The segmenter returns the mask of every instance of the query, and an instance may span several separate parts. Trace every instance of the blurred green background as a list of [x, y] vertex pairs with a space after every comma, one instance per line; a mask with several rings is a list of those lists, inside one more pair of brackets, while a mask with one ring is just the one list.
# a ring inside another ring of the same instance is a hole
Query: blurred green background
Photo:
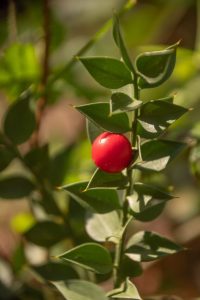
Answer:
[[[154, 230], [171, 238], [184, 245], [189, 250], [158, 262], [144, 265], [144, 274], [134, 279], [142, 295], [173, 294], [188, 300], [200, 296], [200, 125], [200, 0], [138, 0], [137, 4], [121, 15], [120, 21], [132, 59], [141, 51], [156, 50], [181, 40], [177, 55], [177, 64], [172, 77], [159, 88], [143, 90], [141, 96], [144, 101], [156, 99], [175, 94], [175, 103], [192, 109], [174, 125], [170, 127], [164, 136], [186, 142], [188, 146], [184, 152], [167, 170], [164, 174], [145, 175], [143, 179], [161, 186], [168, 186], [177, 197], [168, 204], [166, 210], [156, 221], [142, 224], [137, 222], [133, 230], [144, 228]], [[91, 101], [108, 101], [110, 96], [107, 90], [99, 86], [76, 60], [71, 61], [81, 48], [90, 41], [83, 55], [120, 57], [112, 38], [111, 22], [107, 23], [115, 11], [119, 11], [126, 1], [116, 0], [51, 0], [49, 22], [49, 64], [48, 77], [53, 79], [47, 90], [47, 104], [43, 112], [38, 135], [39, 147], [49, 144], [49, 155], [50, 167], [48, 177], [53, 187], [80, 180], [87, 180], [95, 169], [90, 156], [90, 145], [86, 138], [85, 121], [71, 105], [85, 103]], [[43, 75], [44, 33], [45, 11], [41, 0], [28, 1], [22, 0], [0, 0], [0, 118], [3, 122], [4, 115], [9, 106], [17, 99], [20, 93], [30, 86], [39, 87]], [[55, 299], [44, 285], [40, 286], [31, 271], [25, 267], [28, 263], [34, 265], [45, 261], [48, 255], [46, 250], [32, 244], [25, 244], [20, 234], [33, 224], [36, 215], [39, 220], [45, 220], [49, 218], [37, 203], [37, 195], [34, 195], [36, 204], [31, 211], [27, 199], [7, 201], [0, 197], [0, 299]], [[83, 211], [76, 204], [71, 204], [69, 221], [74, 231], [74, 243], [90, 240], [85, 231]], [[0, 178], [12, 174], [22, 174], [31, 176], [29, 171], [18, 159], [14, 159], [7, 168], [2, 170]], [[62, 193], [53, 191], [57, 204], [64, 209], [67, 201]], [[18, 147], [24, 156], [32, 150], [30, 140]], [[41, 158], [43, 171], [45, 167], [45, 155]], [[102, 286], [106, 287], [109, 283], [103, 282]], [[62, 243], [56, 247], [64, 248]], [[68, 248], [70, 244], [69, 238], [67, 242]], [[51, 253], [57, 252], [52, 248]]]

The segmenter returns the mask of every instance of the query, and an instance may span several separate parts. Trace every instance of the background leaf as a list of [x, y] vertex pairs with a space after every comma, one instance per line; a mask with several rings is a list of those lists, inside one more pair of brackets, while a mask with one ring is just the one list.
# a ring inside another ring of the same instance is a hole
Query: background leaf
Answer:
[[112, 115], [111, 117], [110, 112], [109, 103], [104, 102], [106, 103], [100, 102], [102, 103], [95, 103], [78, 106], [74, 107], [83, 114], [91, 121], [96, 125], [105, 130], [117, 133], [124, 133], [128, 131], [130, 131], [130, 126], [128, 117], [126, 113], [122, 113], [117, 115]]
[[63, 281], [69, 279], [77, 278], [77, 274], [75, 270], [71, 267], [67, 265], [60, 262], [47, 262], [47, 263], [40, 265], [35, 266], [31, 266], [32, 269], [44, 279], [48, 281]]
[[148, 141], [142, 144], [141, 147], [141, 151], [143, 162], [139, 163], [137, 163], [136, 168], [152, 171], [157, 171], [157, 172], [161, 171], [166, 168], [169, 163], [186, 147], [186, 144], [173, 141], [165, 140], [151, 140], [153, 141]]
[[159, 235], [153, 232], [145, 231], [141, 231], [131, 237], [128, 242], [126, 248], [127, 248], [126, 253], [127, 256], [131, 259], [135, 261], [152, 261], [160, 258], [165, 256], [173, 254], [179, 251], [183, 250], [184, 249], [180, 246], [162, 236]]
[[70, 300], [108, 300], [103, 291], [101, 288], [93, 283], [87, 281], [79, 280], [68, 280], [70, 281], [62, 282], [52, 282], [61, 293], [64, 297], [65, 299]]
[[30, 242], [31, 242], [39, 246], [48, 248], [59, 242], [67, 237], [68, 233], [66, 228], [62, 225], [54, 222], [52, 221], [40, 221], [33, 225], [29, 230], [24, 233], [25, 238]]
[[98, 213], [105, 213], [109, 212], [113, 210], [120, 209], [120, 205], [118, 195], [116, 190], [114, 189], [98, 188], [87, 190], [85, 190], [87, 186], [87, 182], [80, 182], [78, 183], [72, 184], [65, 186], [62, 187], [62, 189], [66, 190], [73, 198], [86, 208], [88, 209], [89, 208], [94, 210]]
[[8, 149], [4, 145], [0, 145], [0, 171], [3, 171], [11, 162], [14, 158], [14, 154]]
[[112, 268], [112, 262], [111, 257], [107, 249], [102, 246], [98, 244], [92, 243], [86, 243], [88, 244], [83, 244], [72, 249], [71, 249], [64, 253], [58, 256], [58, 258], [64, 261], [74, 263], [88, 270], [101, 274], [105, 274], [111, 272]]
[[30, 94], [26, 93], [21, 96], [8, 110], [5, 117], [4, 122], [4, 131], [7, 137], [10, 138], [13, 143], [17, 144], [21, 144], [27, 140], [31, 135], [35, 129], [36, 125], [35, 113], [34, 113], [32, 100], [33, 100]]
[[119, 216], [116, 211], [112, 211], [112, 212], [104, 214], [93, 214], [91, 213], [87, 214], [86, 223], [86, 230], [90, 237], [96, 241], [100, 242], [104, 242], [110, 238], [111, 237], [117, 237], [119, 233], [122, 228], [121, 228]]
[[20, 176], [11, 176], [7, 177], [0, 179], [0, 197], [6, 199], [16, 199], [25, 197], [30, 195], [31, 192], [35, 189], [35, 185], [28, 179], [24, 177]]
[[22, 83], [24, 82], [29, 84], [38, 79], [39, 75], [39, 66], [35, 52], [35, 50], [32, 44], [24, 44], [14, 43], [6, 50], [4, 55], [0, 61], [0, 86], [2, 86]]
[[80, 60], [86, 68], [91, 75], [98, 83], [107, 88], [113, 89], [117, 89], [122, 87], [132, 82], [132, 77], [130, 72], [123, 62], [114, 58], [102, 57], [90, 57], [86, 58], [79, 58]]

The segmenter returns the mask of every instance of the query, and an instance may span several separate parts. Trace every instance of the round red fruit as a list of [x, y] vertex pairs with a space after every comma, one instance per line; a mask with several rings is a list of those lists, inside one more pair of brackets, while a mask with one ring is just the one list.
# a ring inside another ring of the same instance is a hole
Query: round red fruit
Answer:
[[132, 160], [132, 150], [131, 145], [128, 139], [124, 135], [111, 133], [109, 132], [104, 132], [97, 137], [94, 141], [92, 147], [92, 158], [97, 167], [106, 172], [111, 173], [116, 173], [121, 171], [125, 168], [128, 167]]

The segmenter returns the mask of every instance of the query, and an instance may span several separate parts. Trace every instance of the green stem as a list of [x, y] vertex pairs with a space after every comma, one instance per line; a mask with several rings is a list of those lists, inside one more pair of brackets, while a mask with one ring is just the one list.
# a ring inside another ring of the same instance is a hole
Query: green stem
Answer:
[[[125, 240], [125, 234], [124, 232], [116, 247], [114, 266], [114, 270], [113, 274], [114, 278], [114, 288], [119, 288], [123, 281], [123, 276], [121, 276], [122, 272], [121, 271], [121, 266], [123, 257]], [[121, 218], [121, 222], [123, 227], [125, 226], [128, 220], [129, 215], [128, 214], [128, 210], [129, 206], [128, 205], [127, 196], [128, 196], [132, 195], [133, 191], [133, 183], [134, 185], [133, 178], [133, 173], [132, 169], [127, 169], [127, 175], [129, 183], [128, 187], [127, 187], [124, 201], [122, 213]], [[134, 114], [134, 118], [132, 122], [132, 128], [131, 137], [132, 147], [136, 147], [136, 135], [137, 125], [138, 109], [137, 109]], [[133, 81], [134, 89], [134, 95], [135, 99], [139, 99], [138, 78], [138, 77], [136, 73], [134, 73], [134, 83]]]

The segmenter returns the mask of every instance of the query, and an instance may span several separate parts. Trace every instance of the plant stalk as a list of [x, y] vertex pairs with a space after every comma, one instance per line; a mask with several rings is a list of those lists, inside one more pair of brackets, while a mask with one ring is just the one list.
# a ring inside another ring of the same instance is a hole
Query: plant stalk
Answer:
[[[121, 276], [122, 272], [121, 271], [122, 262], [124, 250], [125, 238], [125, 232], [123, 232], [121, 239], [120, 239], [118, 244], [116, 245], [116, 249], [114, 265], [114, 270], [113, 274], [114, 278], [114, 288], [119, 288], [123, 281], [123, 276]], [[128, 196], [132, 195], [133, 191], [133, 170], [131, 169], [127, 169], [127, 175], [129, 183], [129, 184], [126, 190], [125, 196], [122, 213], [121, 216], [121, 222], [123, 227], [125, 226], [128, 220], [128, 205], [127, 196]], [[136, 138], [137, 120], [139, 111], [137, 109], [134, 114], [134, 118], [132, 122], [132, 126], [131, 139], [132, 147], [136, 147]], [[134, 98], [138, 100], [139, 100], [138, 75], [134, 72], [134, 79], [133, 83], [134, 87]]]

